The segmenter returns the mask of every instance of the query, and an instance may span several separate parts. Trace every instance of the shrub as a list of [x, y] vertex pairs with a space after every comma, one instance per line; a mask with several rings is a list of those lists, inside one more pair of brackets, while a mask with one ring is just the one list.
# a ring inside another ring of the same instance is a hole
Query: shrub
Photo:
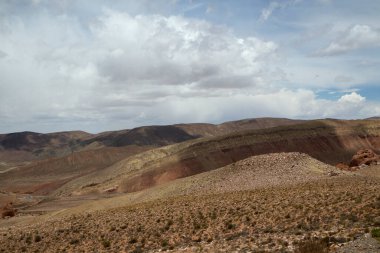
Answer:
[[162, 248], [163, 247], [167, 247], [168, 245], [168, 241], [167, 240], [163, 240], [161, 243]]
[[42, 238], [41, 237], [40, 235], [35, 235], [34, 240], [36, 242], [40, 242]]
[[77, 239], [71, 239], [70, 242], [70, 244], [74, 245], [72, 244], [78, 244], [79, 242], [79, 240]]
[[132, 244], [137, 243], [137, 239], [135, 238], [133, 238], [128, 242]]
[[295, 251], [297, 253], [323, 253], [328, 252], [328, 239], [326, 238], [322, 239], [313, 239], [300, 242], [300, 243], [298, 247]]
[[371, 232], [372, 237], [377, 239], [380, 240], [380, 228], [374, 228], [376, 229], [372, 229]]
[[29, 244], [32, 242], [32, 237], [29, 235], [28, 235], [25, 240], [26, 243]]
[[111, 244], [109, 240], [103, 239], [102, 242], [103, 247], [105, 248], [109, 248]]

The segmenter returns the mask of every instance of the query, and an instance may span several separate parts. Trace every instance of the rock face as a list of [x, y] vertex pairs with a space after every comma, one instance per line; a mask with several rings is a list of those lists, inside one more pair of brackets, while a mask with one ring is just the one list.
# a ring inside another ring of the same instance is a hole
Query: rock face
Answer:
[[1, 217], [1, 218], [12, 217], [16, 215], [17, 209], [16, 210], [13, 206], [13, 204], [14, 203], [10, 202], [5, 205], [5, 206], [0, 209]]
[[355, 167], [365, 165], [375, 165], [379, 163], [380, 161], [380, 156], [376, 154], [373, 150], [369, 149], [361, 149], [353, 156], [351, 161], [349, 165], [351, 167]]

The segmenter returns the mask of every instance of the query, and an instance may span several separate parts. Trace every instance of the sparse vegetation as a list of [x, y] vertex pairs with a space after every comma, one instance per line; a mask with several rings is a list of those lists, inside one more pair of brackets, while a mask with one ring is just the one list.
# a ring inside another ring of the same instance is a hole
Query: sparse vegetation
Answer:
[[102, 239], [102, 244], [104, 248], [109, 248], [111, 246], [111, 242], [110, 241], [106, 239]]
[[371, 236], [376, 239], [380, 242], [380, 228], [374, 228], [376, 229], [372, 229], [371, 232]]
[[36, 236], [35, 234], [34, 241], [36, 242], [40, 242], [42, 238], [41, 237], [41, 236], [37, 234]]
[[[215, 194], [202, 196], [179, 196], [164, 200], [158, 200], [110, 210], [95, 212], [90, 216], [84, 215], [71, 216], [64, 219], [54, 220], [41, 226], [36, 225], [29, 231], [37, 231], [42, 240], [38, 243], [32, 243], [32, 237], [23, 229], [14, 229], [0, 236], [1, 245], [21, 252], [23, 247], [27, 247], [27, 251], [33, 251], [37, 245], [43, 243], [44, 247], [53, 251], [59, 251], [62, 241], [68, 240], [68, 252], [73, 246], [77, 252], [85, 247], [90, 251], [97, 250], [97, 245], [93, 242], [95, 238], [100, 238], [102, 249], [111, 249], [111, 241], [107, 238], [112, 238], [112, 250], [134, 252], [156, 251], [160, 249], [175, 249], [183, 247], [196, 247], [202, 242], [203, 251], [213, 252], [222, 249], [229, 251], [238, 247], [245, 247], [251, 249], [286, 252], [291, 246], [301, 252], [322, 252], [326, 247], [326, 241], [332, 245], [346, 242], [358, 234], [364, 234], [372, 224], [375, 217], [379, 216], [380, 212], [374, 204], [377, 200], [380, 181], [373, 178], [346, 176], [283, 187], [277, 187], [275, 191], [268, 189]], [[11, 236], [21, 239], [19, 246], [7, 239]], [[380, 230], [377, 228], [370, 231], [373, 237], [378, 238]], [[361, 196], [360, 209], [356, 203], [357, 196]], [[78, 237], [85, 234], [85, 237]]]

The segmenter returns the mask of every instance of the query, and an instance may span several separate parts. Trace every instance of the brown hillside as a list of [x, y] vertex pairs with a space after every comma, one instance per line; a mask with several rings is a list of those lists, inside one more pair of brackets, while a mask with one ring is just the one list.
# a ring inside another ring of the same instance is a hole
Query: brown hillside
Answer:
[[61, 156], [69, 154], [74, 150], [75, 146], [78, 143], [83, 140], [90, 137], [92, 135], [85, 132], [79, 131], [73, 131], [71, 132], [62, 132], [45, 134], [30, 132], [13, 133], [0, 135], [0, 161], [10, 162], [14, 163]]
[[17, 163], [21, 162], [65, 156], [73, 152], [96, 149], [104, 147], [120, 147], [132, 145], [160, 147], [201, 137], [212, 136], [217, 136], [247, 129], [260, 129], [283, 125], [297, 124], [302, 121], [297, 120], [268, 118], [259, 118], [227, 122], [219, 125], [207, 124], [183, 124], [163, 126], [150, 126], [140, 127], [128, 130], [112, 131], [95, 134], [91, 134], [79, 131], [50, 133], [46, 134], [27, 132], [4, 134], [0, 135], [0, 161]]
[[12, 169], [7, 172], [0, 174], [0, 190], [21, 193], [47, 194], [61, 186], [65, 183], [73, 179], [104, 168], [109, 166], [116, 162], [126, 158], [127, 157], [146, 150], [150, 147], [144, 147], [130, 146], [120, 148], [108, 147], [92, 150], [78, 152], [62, 157], [36, 161], [24, 166], [20, 166]]
[[87, 182], [95, 182], [99, 188], [105, 189], [117, 185], [126, 192], [138, 191], [176, 179], [215, 169], [243, 159], [253, 155], [278, 152], [302, 152], [327, 163], [335, 164], [341, 161], [348, 161], [355, 152], [362, 148], [370, 148], [376, 151], [380, 150], [380, 123], [376, 121], [346, 121], [324, 120], [322, 121], [313, 121], [297, 125], [250, 131], [245, 131], [219, 137], [194, 140], [146, 152], [126, 159], [108, 168], [74, 180], [63, 187], [57, 194], [65, 194], [69, 192], [80, 190]]
[[250, 157], [232, 164], [214, 170], [201, 173], [162, 184], [156, 186], [142, 191], [130, 193], [129, 194], [107, 200], [102, 200], [98, 203], [85, 205], [77, 210], [91, 210], [93, 206], [113, 207], [135, 203], [145, 202], [158, 199], [163, 199], [183, 195], [199, 195], [219, 193], [287, 186], [307, 182], [324, 179], [328, 179], [339, 176], [350, 175], [350, 173], [340, 171], [334, 167], [323, 163], [305, 154], [297, 153], [274, 153]]
[[301, 120], [294, 120], [283, 118], [256, 118], [252, 119], [248, 119], [233, 121], [226, 122], [218, 125], [201, 123], [195, 124], [180, 124], [174, 125], [184, 130], [188, 133], [194, 136], [203, 137], [213, 137], [228, 134], [245, 130], [252, 130], [263, 129], [281, 126], [286, 126], [298, 124], [306, 121]]

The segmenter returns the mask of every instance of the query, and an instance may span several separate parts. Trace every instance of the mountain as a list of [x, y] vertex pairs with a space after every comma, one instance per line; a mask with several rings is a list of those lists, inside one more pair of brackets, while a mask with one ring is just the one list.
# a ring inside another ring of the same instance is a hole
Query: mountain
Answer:
[[64, 155], [72, 152], [75, 144], [91, 136], [91, 134], [80, 131], [74, 131], [70, 132], [63, 132], [44, 134], [32, 132], [24, 132], [5, 134], [0, 135], [0, 161], [19, 162], [33, 160], [40, 158], [54, 157]]
[[140, 127], [128, 130], [112, 131], [95, 134], [91, 134], [81, 131], [61, 132], [45, 134], [30, 132], [25, 132], [5, 134], [0, 135], [0, 161], [14, 163], [65, 156], [71, 153], [83, 150], [96, 149], [104, 147], [122, 147], [131, 145], [144, 146], [151, 146], [158, 147], [207, 136], [216, 136], [247, 129], [252, 129], [269, 128], [275, 126], [296, 124], [302, 121], [296, 120], [268, 118], [262, 118], [260, 119], [250, 119], [238, 121], [227, 122], [219, 125], [207, 124], [183, 124], [163, 126], [150, 126]]
[[96, 135], [78, 131], [44, 134], [29, 132], [13, 133], [0, 136], [0, 162], [1, 183], [0, 190], [22, 193], [47, 194], [57, 189], [68, 182], [106, 168], [121, 160], [146, 150], [208, 136], [217, 136], [246, 129], [252, 129], [267, 128], [280, 125], [288, 125], [295, 124], [302, 121], [284, 119], [262, 118], [227, 122], [219, 125], [205, 124], [184, 124], [169, 126], [148, 126], [125, 130], [105, 132]]
[[368, 120], [380, 120], [380, 116], [376, 116], [378, 117], [372, 117], [366, 119]]
[[[317, 120], [295, 125], [256, 130], [248, 130], [220, 136], [202, 138], [147, 151], [125, 159], [103, 170], [95, 172], [69, 182], [57, 191], [56, 194], [82, 194], [88, 191], [102, 191], [117, 185], [120, 192], [131, 192], [145, 189], [180, 178], [189, 176], [221, 167], [246, 158], [253, 155], [282, 152], [302, 152], [322, 161], [333, 165], [343, 161], [349, 161], [354, 153], [361, 148], [369, 148], [375, 151], [380, 151], [380, 123], [376, 121], [350, 121], [328, 120]], [[83, 188], [88, 182], [92, 182], [95, 186]]]

